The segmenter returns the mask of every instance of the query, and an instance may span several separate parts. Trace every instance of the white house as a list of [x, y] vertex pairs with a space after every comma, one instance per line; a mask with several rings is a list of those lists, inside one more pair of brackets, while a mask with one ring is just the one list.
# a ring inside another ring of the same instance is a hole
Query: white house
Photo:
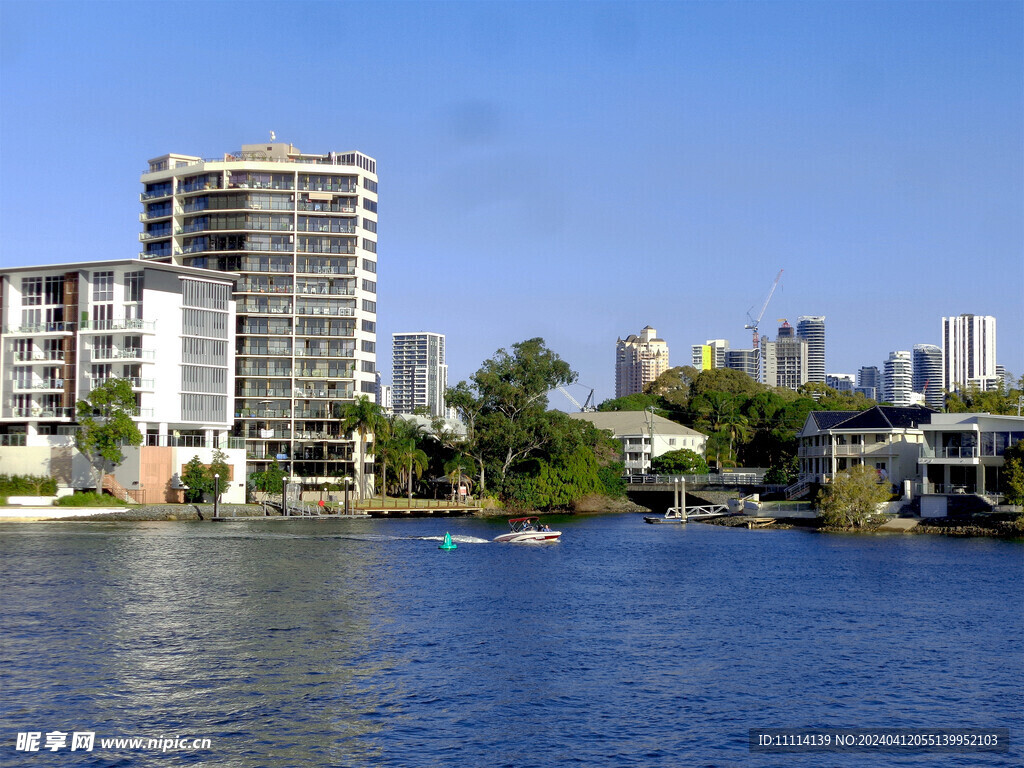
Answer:
[[707, 436], [701, 433], [648, 411], [612, 411], [608, 412], [579, 412], [567, 414], [572, 418], [587, 420], [600, 429], [611, 431], [613, 438], [621, 440], [626, 474], [641, 475], [651, 472], [651, 459], [674, 450], [689, 449], [704, 457]]

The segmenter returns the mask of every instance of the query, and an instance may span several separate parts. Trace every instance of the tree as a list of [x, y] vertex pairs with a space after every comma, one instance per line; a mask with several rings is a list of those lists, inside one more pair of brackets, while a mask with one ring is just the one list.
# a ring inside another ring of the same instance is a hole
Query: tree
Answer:
[[[213, 493], [219, 492], [216, 499], [219, 503], [220, 498], [224, 493], [230, 481], [231, 471], [231, 467], [227, 462], [228, 455], [216, 448], [213, 453], [212, 460], [208, 468], [209, 487]], [[215, 482], [214, 475], [219, 475], [219, 483]]]
[[513, 345], [511, 352], [501, 348], [476, 371], [469, 383], [461, 382], [445, 394], [448, 404], [456, 409], [467, 426], [466, 454], [473, 458], [479, 469], [479, 489], [485, 489], [486, 470], [489, 465], [497, 474], [502, 483], [514, 465], [536, 455], [551, 437], [548, 427], [551, 422], [545, 415], [548, 392], [556, 387], [575, 381], [576, 375], [567, 363], [546, 346], [542, 338], [533, 338]]
[[206, 493], [212, 491], [212, 476], [207, 471], [207, 467], [197, 454], [185, 466], [181, 475], [181, 482], [187, 486], [184, 496], [186, 501], [192, 503], [202, 502]]
[[705, 459], [701, 455], [690, 449], [677, 449], [655, 457], [652, 461], [652, 469], [657, 474], [707, 474], [709, 469]]
[[282, 483], [286, 475], [277, 460], [275, 459], [266, 470], [254, 472], [249, 475], [249, 482], [255, 489], [265, 493], [280, 493], [282, 490]]
[[358, 497], [362, 499], [366, 490], [365, 465], [365, 458], [368, 453], [367, 446], [368, 435], [376, 432], [382, 426], [383, 412], [379, 405], [373, 402], [366, 395], [360, 395], [355, 401], [345, 404], [341, 411], [341, 429], [346, 432], [357, 432], [362, 446], [362, 450], [357, 460], [356, 475]]
[[411, 508], [413, 481], [421, 476], [428, 463], [427, 457], [424, 451], [416, 446], [415, 439], [410, 437], [403, 440], [396, 451], [396, 457], [402, 467], [403, 478], [406, 482], [409, 503]]
[[877, 510], [877, 505], [888, 500], [891, 496], [889, 484], [879, 482], [877, 470], [864, 465], [859, 465], [837, 475], [831, 484], [824, 486], [819, 494], [818, 505], [823, 521], [829, 526], [846, 528], [863, 526]]
[[1020, 440], [1004, 451], [1004, 463], [1002, 474], [1007, 502], [1011, 504], [1024, 505], [1024, 440]]
[[108, 467], [111, 472], [124, 461], [123, 445], [139, 446], [144, 438], [132, 419], [137, 407], [130, 380], [119, 378], [105, 381], [94, 388], [85, 400], [79, 400], [76, 405], [78, 429], [75, 434], [75, 446], [88, 460], [97, 473], [95, 485], [96, 490], [102, 489], [102, 476]]

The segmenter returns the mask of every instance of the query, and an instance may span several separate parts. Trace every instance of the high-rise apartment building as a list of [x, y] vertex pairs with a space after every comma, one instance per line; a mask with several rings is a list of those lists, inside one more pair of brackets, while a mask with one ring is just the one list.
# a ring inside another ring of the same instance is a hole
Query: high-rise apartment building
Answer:
[[913, 400], [912, 395], [913, 391], [912, 380], [913, 363], [910, 351], [893, 351], [884, 363], [883, 372], [882, 400], [896, 406], [910, 406]]
[[771, 386], [789, 388], [795, 390], [807, 382], [808, 358], [808, 341], [796, 337], [793, 328], [784, 320], [775, 341], [771, 341], [766, 337], [761, 337], [761, 349], [762, 383]]
[[757, 349], [727, 349], [725, 355], [725, 367], [729, 369], [738, 370], [746, 374], [756, 381], [758, 380], [758, 369], [760, 360], [760, 356]]
[[445, 415], [445, 391], [447, 387], [447, 366], [445, 362], [445, 336], [435, 332], [393, 333], [393, 356], [392, 407], [396, 414], [412, 414], [422, 408], [431, 416], [439, 417]]
[[825, 349], [825, 316], [803, 316], [798, 319], [796, 331], [796, 336], [807, 342], [807, 382], [825, 383], [826, 370]]
[[923, 395], [927, 407], [937, 410], [943, 410], [945, 403], [945, 395], [942, 384], [943, 378], [943, 361], [941, 348], [931, 344], [918, 344], [913, 347], [913, 361], [912, 390]]
[[726, 367], [726, 358], [729, 347], [729, 341], [725, 339], [709, 339], [702, 345], [693, 345], [691, 358], [693, 367], [699, 370], [708, 370]]
[[996, 370], [996, 319], [991, 316], [978, 316], [970, 314], [963, 314], [957, 317], [942, 317], [943, 359], [943, 386], [949, 392], [965, 387], [976, 386], [984, 390], [993, 389], [997, 386], [998, 378]]
[[857, 384], [855, 391], [860, 392], [871, 399], [878, 400], [881, 389], [881, 374], [878, 366], [864, 366], [859, 369], [857, 376]]
[[846, 394], [852, 394], [855, 387], [855, 378], [853, 374], [834, 373], [826, 375], [825, 385], [839, 392]]
[[648, 325], [641, 332], [639, 336], [631, 334], [625, 340], [618, 338], [616, 345], [616, 397], [622, 397], [631, 394], [642, 393], [646, 385], [652, 382], [669, 368], [669, 347], [663, 339], [657, 338], [657, 331]]
[[0, 359], [5, 376], [0, 379], [0, 446], [17, 446], [20, 450], [0, 456], [0, 464], [10, 473], [49, 475], [66, 487], [93, 487], [96, 481], [86, 458], [73, 449], [77, 402], [111, 379], [128, 379], [135, 399], [133, 418], [144, 439], [140, 448], [124, 448], [126, 460], [109, 474], [135, 501], [156, 503], [179, 500], [181, 465], [195, 455], [209, 462], [215, 449], [227, 453], [239, 476], [224, 479], [225, 500], [244, 501], [244, 446], [231, 439], [235, 303], [231, 298], [233, 278], [204, 270], [125, 259], [0, 269]]
[[244, 144], [241, 151], [213, 159], [171, 153], [152, 159], [142, 178], [142, 258], [236, 273], [237, 343], [235, 351], [234, 434], [245, 439], [252, 470], [261, 470], [277, 459], [285, 470], [310, 485], [353, 474], [364, 491], [369, 491], [372, 457], [359, 455], [364, 443], [341, 429], [341, 407], [359, 396], [376, 397], [377, 183], [375, 160], [359, 152], [304, 154], [288, 143]]

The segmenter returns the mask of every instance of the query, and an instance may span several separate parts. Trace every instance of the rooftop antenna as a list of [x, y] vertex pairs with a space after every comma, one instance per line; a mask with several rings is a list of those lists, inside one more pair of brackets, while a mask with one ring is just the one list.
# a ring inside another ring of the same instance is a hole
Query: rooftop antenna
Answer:
[[270, 138], [271, 142], [275, 141], [276, 139], [276, 135], [275, 133], [272, 129], [270, 132]]

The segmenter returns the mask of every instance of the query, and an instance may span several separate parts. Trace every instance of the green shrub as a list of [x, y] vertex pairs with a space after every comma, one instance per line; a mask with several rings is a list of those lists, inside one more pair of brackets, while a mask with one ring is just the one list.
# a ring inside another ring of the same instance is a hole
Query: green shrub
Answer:
[[99, 507], [122, 506], [129, 506], [127, 503], [110, 495], [88, 491], [89, 492], [76, 492], [72, 495], [62, 497], [56, 500], [55, 505], [59, 506], [76, 507]]

